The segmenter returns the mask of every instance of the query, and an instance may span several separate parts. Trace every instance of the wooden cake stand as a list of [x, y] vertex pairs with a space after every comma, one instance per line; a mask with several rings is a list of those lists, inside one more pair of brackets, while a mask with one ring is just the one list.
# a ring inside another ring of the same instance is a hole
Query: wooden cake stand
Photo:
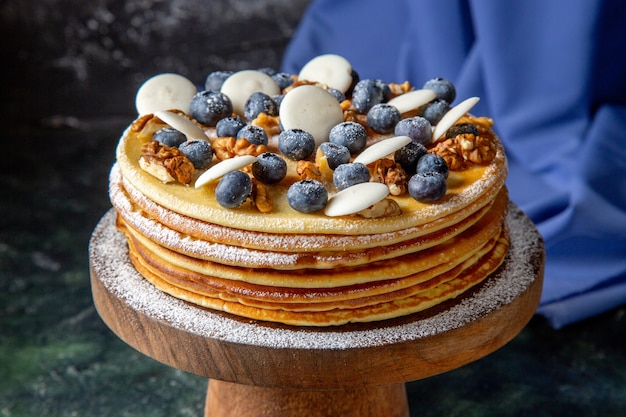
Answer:
[[465, 296], [424, 313], [382, 322], [324, 328], [305, 328], [252, 321], [197, 307], [162, 293], [140, 276], [129, 261], [125, 237], [115, 229], [115, 213], [111, 210], [102, 219], [94, 231], [90, 244], [91, 283], [95, 306], [101, 317], [114, 333], [131, 346], [146, 355], [173, 367], [209, 378], [205, 412], [206, 417], [299, 416], [380, 416], [389, 417], [409, 415], [405, 383], [455, 369], [485, 356], [501, 347], [517, 335], [532, 317], [539, 302], [542, 287], [544, 256], [543, 240], [531, 222], [516, 206], [512, 206], [507, 221], [510, 226], [512, 245], [504, 265], [484, 283]]

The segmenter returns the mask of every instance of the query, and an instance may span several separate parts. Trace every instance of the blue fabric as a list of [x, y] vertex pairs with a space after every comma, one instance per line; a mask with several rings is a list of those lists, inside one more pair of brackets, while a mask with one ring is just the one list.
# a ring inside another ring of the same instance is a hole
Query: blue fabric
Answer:
[[472, 113], [492, 116], [506, 148], [510, 164], [509, 185], [511, 197], [537, 224], [546, 242], [547, 258], [543, 296], [539, 310], [557, 328], [626, 303], [626, 32], [626, 2], [619, 0], [419, 0], [397, 0], [386, 2], [375, 0], [319, 0], [311, 3], [285, 54], [282, 70], [295, 73], [310, 59], [322, 53], [336, 53], [347, 58], [362, 78], [377, 78], [400, 82], [407, 80], [419, 87], [430, 78], [442, 76], [454, 82], [457, 88], [457, 100], [479, 95], [482, 99]]

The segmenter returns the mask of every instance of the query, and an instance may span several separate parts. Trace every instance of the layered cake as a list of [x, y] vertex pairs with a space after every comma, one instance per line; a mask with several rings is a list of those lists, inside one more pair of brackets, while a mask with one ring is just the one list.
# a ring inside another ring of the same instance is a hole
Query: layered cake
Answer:
[[347, 60], [337, 55], [323, 55], [309, 62], [299, 74], [289, 75], [267, 69], [210, 73], [201, 92], [181, 75], [163, 74], [147, 80], [137, 92], [138, 118], [123, 132], [110, 176], [110, 197], [117, 214], [117, 228], [125, 234], [132, 264], [143, 277], [164, 292], [195, 305], [246, 318], [302, 326], [324, 326], [384, 320], [419, 312], [463, 295], [494, 273], [502, 265], [510, 244], [505, 218], [509, 204], [506, 188], [507, 164], [502, 144], [492, 130], [492, 119], [469, 114], [477, 98], [456, 102], [454, 86], [443, 78], [428, 80], [422, 87], [360, 78]]

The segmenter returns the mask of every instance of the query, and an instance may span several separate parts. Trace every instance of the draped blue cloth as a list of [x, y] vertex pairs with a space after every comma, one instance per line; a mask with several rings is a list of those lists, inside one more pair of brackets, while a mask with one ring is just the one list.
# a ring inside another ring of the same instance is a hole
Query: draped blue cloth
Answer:
[[295, 73], [310, 59], [322, 53], [336, 53], [347, 58], [361, 77], [401, 82], [407, 80], [419, 88], [428, 79], [440, 76], [453, 80], [457, 89], [457, 102], [471, 96], [480, 96], [481, 100], [471, 113], [491, 116], [507, 151], [510, 168], [508, 183], [511, 199], [533, 219], [545, 239], [547, 256], [544, 290], [538, 313], [544, 315], [557, 328], [626, 303], [626, 2], [621, 0], [394, 0], [386, 2], [374, 0], [318, 0], [310, 4], [284, 56], [283, 71]]

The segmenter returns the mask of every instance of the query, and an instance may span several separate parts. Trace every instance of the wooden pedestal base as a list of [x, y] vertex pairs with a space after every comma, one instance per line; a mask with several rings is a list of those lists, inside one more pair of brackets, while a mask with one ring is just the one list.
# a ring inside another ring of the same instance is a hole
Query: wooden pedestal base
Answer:
[[256, 387], [214, 380], [210, 380], [208, 389], [205, 412], [205, 417], [255, 417], [259, 416], [276, 417], [307, 417], [330, 416], [353, 417], [409, 417], [408, 403], [404, 383], [398, 384], [343, 390], [300, 390]]

